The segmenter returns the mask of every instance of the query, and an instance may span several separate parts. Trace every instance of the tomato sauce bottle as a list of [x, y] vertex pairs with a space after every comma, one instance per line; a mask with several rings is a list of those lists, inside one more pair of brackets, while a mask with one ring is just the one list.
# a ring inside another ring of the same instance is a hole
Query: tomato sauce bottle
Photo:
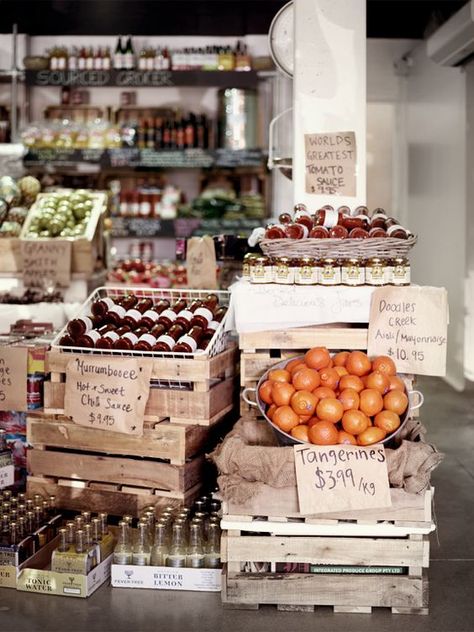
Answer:
[[127, 311], [122, 320], [122, 324], [129, 326], [132, 330], [138, 327], [144, 313], [149, 310], [153, 306], [153, 302], [151, 298], [143, 298], [131, 309]]
[[178, 299], [170, 309], [165, 309], [160, 315], [158, 319], [157, 324], [161, 324], [165, 326], [165, 328], [169, 329], [176, 319], [178, 314], [187, 307], [187, 301], [184, 299]]
[[109, 350], [113, 348], [113, 344], [118, 340], [124, 335], [129, 332], [130, 332], [130, 328], [127, 326], [123, 326], [116, 329], [110, 330], [103, 335], [96, 343], [96, 348], [101, 349]]

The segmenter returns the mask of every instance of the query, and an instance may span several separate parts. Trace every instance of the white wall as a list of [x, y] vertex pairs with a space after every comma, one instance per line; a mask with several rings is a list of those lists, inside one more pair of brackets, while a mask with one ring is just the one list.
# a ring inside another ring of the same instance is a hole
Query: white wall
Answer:
[[466, 197], [467, 201], [466, 212], [466, 268], [465, 299], [465, 332], [464, 357], [465, 377], [474, 382], [474, 121], [474, 62], [465, 67], [466, 87], [466, 111], [467, 123], [466, 146], [467, 153], [466, 170]]
[[448, 336], [447, 380], [456, 388], [464, 388], [464, 292], [466, 251], [466, 75], [461, 69], [440, 67], [426, 58], [425, 45], [421, 44], [413, 54], [413, 66], [406, 80], [406, 131], [406, 155], [407, 175], [406, 205], [409, 210], [409, 225], [419, 238], [411, 257], [414, 283], [427, 285], [447, 287], [450, 310], [450, 321]]

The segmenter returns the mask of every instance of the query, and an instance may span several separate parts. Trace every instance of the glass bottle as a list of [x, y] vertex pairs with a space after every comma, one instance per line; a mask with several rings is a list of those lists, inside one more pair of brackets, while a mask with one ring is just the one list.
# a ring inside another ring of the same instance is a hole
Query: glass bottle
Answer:
[[63, 528], [59, 529], [59, 544], [57, 548], [57, 552], [58, 551], [61, 553], [65, 553], [69, 551], [70, 544], [69, 544], [68, 540], [68, 536], [67, 529], [66, 528]]
[[149, 333], [142, 334], [138, 340], [137, 344], [134, 346], [134, 350], [138, 351], [151, 352], [153, 348], [156, 344], [158, 338], [166, 332], [165, 326], [157, 324], [153, 327]]
[[83, 316], [73, 319], [68, 323], [67, 330], [70, 336], [75, 340], [89, 331], [99, 324], [98, 318], [92, 317]]
[[168, 540], [166, 524], [162, 522], [158, 522], [155, 526], [154, 539], [154, 544], [151, 551], [151, 566], [165, 566], [167, 561], [168, 551]]
[[123, 522], [126, 522], [131, 528], [133, 521], [133, 516], [129, 514], [125, 514], [122, 519]]
[[84, 521], [82, 516], [81, 515], [77, 515], [74, 517], [74, 521], [75, 529], [77, 530], [81, 530], [83, 529]]
[[88, 555], [88, 568], [94, 568], [98, 562], [97, 557], [97, 553], [95, 545], [93, 541], [92, 530], [92, 526], [90, 522], [87, 522], [84, 526], [84, 542], [86, 551]]
[[19, 542], [19, 540], [17, 528], [17, 523], [13, 521], [14, 522], [10, 522], [9, 529], [9, 545], [12, 546], [16, 546]]
[[93, 518], [91, 522], [92, 530], [92, 539], [94, 543], [99, 544], [102, 539], [101, 527], [99, 518]]
[[113, 556], [113, 563], [123, 565], [132, 564], [132, 550], [130, 540], [130, 528], [127, 522], [124, 521], [120, 521], [118, 526], [119, 528], [117, 545], [116, 544]]
[[196, 310], [190, 324], [191, 328], [196, 325], [201, 327], [203, 330], [207, 328], [209, 324], [213, 319], [214, 313], [218, 304], [218, 298], [216, 294], [208, 294], [204, 300], [202, 306], [197, 309]]
[[134, 294], [130, 294], [117, 301], [115, 305], [108, 311], [105, 318], [106, 322], [109, 322], [117, 326], [121, 326], [123, 324], [122, 321], [127, 311], [133, 309], [138, 302], [138, 298]]
[[132, 309], [128, 309], [122, 320], [122, 324], [130, 327], [132, 330], [139, 326], [139, 323], [144, 313], [151, 309], [153, 302], [151, 298], [142, 298]]
[[104, 538], [109, 534], [108, 521], [108, 514], [104, 512], [100, 512], [98, 515], [98, 518], [100, 522], [100, 526], [101, 534], [102, 538]]
[[203, 568], [205, 564], [205, 553], [203, 545], [201, 528], [199, 524], [191, 524], [190, 530], [189, 543], [186, 559], [186, 566], [190, 568]]
[[184, 528], [183, 524], [175, 522], [172, 529], [172, 540], [168, 557], [166, 563], [167, 567], [186, 567], [186, 545], [185, 541]]
[[133, 45], [131, 36], [128, 35], [125, 46], [124, 50], [123, 61], [123, 67], [129, 70], [133, 69], [135, 65], [135, 57]]
[[137, 529], [136, 540], [133, 548], [132, 559], [132, 564], [140, 566], [146, 566], [150, 565], [151, 550], [150, 548], [148, 534], [148, 524], [144, 522], [139, 522]]
[[204, 564], [206, 568], [219, 568], [221, 565], [220, 542], [221, 538], [221, 531], [219, 525], [215, 523], [210, 523], [208, 527], [207, 544]]
[[187, 307], [187, 301], [184, 299], [180, 299], [174, 303], [172, 307], [163, 311], [160, 315], [158, 319], [157, 323], [164, 325], [168, 330], [177, 318], [178, 314]]
[[102, 337], [97, 340], [96, 344], [96, 348], [105, 349], [112, 349], [115, 342], [121, 338], [125, 334], [130, 332], [130, 328], [127, 326], [123, 326], [114, 330], [110, 330]]
[[133, 332], [129, 331], [113, 343], [113, 348], [118, 350], [122, 350], [131, 351], [138, 342], [139, 338], [144, 334], [148, 333], [148, 330], [143, 327], [137, 329]]
[[72, 550], [74, 546], [75, 540], [75, 524], [73, 521], [69, 521], [67, 522], [66, 523], [66, 536], [69, 549]]
[[174, 352], [189, 353], [194, 353], [197, 349], [202, 337], [203, 333], [203, 329], [198, 326], [194, 326], [185, 334], [179, 338], [177, 343], [173, 349]]
[[138, 324], [139, 327], [146, 327], [151, 330], [152, 328], [157, 322], [161, 313], [170, 307], [169, 301], [165, 299], [162, 299], [152, 307], [143, 313], [141, 318]]
[[175, 323], [180, 324], [187, 331], [190, 327], [190, 323], [197, 309], [203, 305], [202, 300], [197, 299], [192, 302], [190, 306], [180, 312], [176, 318]]
[[48, 499], [48, 512], [51, 517], [54, 517], [57, 513], [56, 500], [56, 496], [54, 495], [50, 495]]
[[180, 337], [184, 334], [184, 330], [181, 326], [177, 324], [173, 324], [170, 328], [167, 333], [162, 335], [157, 339], [157, 343], [154, 345], [153, 350], [155, 352], [171, 352], [175, 346]]
[[108, 311], [116, 304], [114, 300], [108, 297], [104, 297], [94, 301], [91, 306], [92, 315], [97, 317], [103, 319]]
[[87, 348], [94, 348], [101, 337], [103, 337], [107, 332], [112, 331], [116, 329], [115, 325], [109, 323], [102, 326], [98, 329], [93, 329], [88, 331], [78, 338], [76, 343], [78, 347]]
[[115, 47], [113, 62], [115, 70], [116, 69], [122, 69], [124, 66], [123, 51], [124, 53], [122, 46], [122, 36], [119, 36], [117, 40], [116, 49]]

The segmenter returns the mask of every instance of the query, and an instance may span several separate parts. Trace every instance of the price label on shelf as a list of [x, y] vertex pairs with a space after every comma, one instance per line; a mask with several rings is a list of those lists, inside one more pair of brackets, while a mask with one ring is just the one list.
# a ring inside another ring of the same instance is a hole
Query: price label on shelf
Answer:
[[357, 187], [356, 176], [356, 140], [354, 131], [342, 132], [305, 134], [305, 160], [306, 182], [306, 193], [330, 195], [355, 196]]
[[59, 285], [59, 286], [68, 287], [71, 279], [71, 264], [72, 242], [64, 239], [53, 239], [20, 240], [22, 260], [23, 264], [23, 282], [26, 287], [38, 287], [45, 289]]
[[142, 436], [145, 406], [148, 399], [152, 361], [148, 360], [128, 358], [96, 358], [85, 356], [72, 358], [68, 363], [66, 371], [65, 416], [70, 416], [75, 423], [90, 427], [133, 435]]
[[391, 507], [391, 500], [385, 451], [383, 445], [379, 444], [367, 447], [347, 445], [323, 446], [300, 444], [294, 446], [294, 453], [300, 514], [308, 515], [350, 510], [358, 510]]
[[0, 411], [27, 411], [27, 363], [28, 351], [26, 347], [16, 347], [6, 346], [0, 348]]
[[394, 361], [398, 372], [437, 376], [445, 376], [446, 370], [447, 336], [448, 314], [447, 292], [444, 288], [428, 287], [385, 287], [377, 289], [372, 295], [368, 333], [368, 356], [389, 355]]

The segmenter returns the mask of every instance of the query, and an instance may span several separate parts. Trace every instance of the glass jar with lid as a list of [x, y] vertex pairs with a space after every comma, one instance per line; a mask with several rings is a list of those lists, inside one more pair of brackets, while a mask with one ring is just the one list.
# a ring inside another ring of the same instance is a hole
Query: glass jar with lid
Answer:
[[299, 285], [316, 285], [319, 281], [319, 268], [317, 264], [317, 260], [313, 257], [302, 257], [296, 261], [295, 274], [295, 283]]
[[258, 253], [246, 253], [243, 259], [242, 268], [242, 280], [249, 281], [250, 279], [250, 270], [251, 262], [260, 255], [256, 254]]
[[329, 257], [321, 260], [320, 275], [319, 282], [321, 285], [328, 286], [341, 285], [341, 269], [340, 262], [334, 258]]
[[343, 259], [341, 266], [341, 283], [348, 286], [359, 286], [365, 284], [365, 268], [362, 260], [356, 257]]
[[273, 282], [273, 277], [272, 262], [270, 258], [264, 255], [259, 256], [251, 260], [250, 267], [250, 280], [252, 283], [261, 284], [269, 283]]
[[365, 268], [365, 280], [367, 285], [378, 286], [388, 285], [389, 280], [388, 278], [389, 272], [386, 259], [379, 257], [372, 257], [366, 261]]
[[274, 283], [290, 285], [294, 284], [295, 280], [295, 268], [292, 259], [288, 257], [279, 257], [274, 260], [273, 265], [273, 281]]
[[390, 284], [397, 286], [405, 286], [410, 285], [411, 274], [410, 264], [408, 258], [404, 257], [396, 257], [391, 260], [391, 275]]

